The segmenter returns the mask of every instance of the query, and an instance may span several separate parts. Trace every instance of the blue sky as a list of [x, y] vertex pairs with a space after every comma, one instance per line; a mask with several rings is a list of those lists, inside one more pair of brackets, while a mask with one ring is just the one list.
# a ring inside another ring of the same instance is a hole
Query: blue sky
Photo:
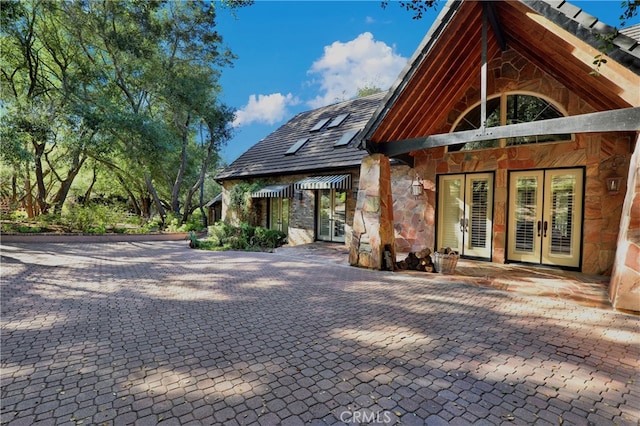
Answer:
[[[227, 8], [218, 9], [218, 29], [225, 43], [237, 57], [232, 68], [224, 68], [221, 81], [223, 89], [222, 101], [237, 110], [234, 136], [221, 151], [222, 158], [228, 165], [250, 147], [274, 131], [298, 113], [352, 98], [359, 87], [372, 86], [389, 89], [428, 31], [443, 3], [419, 20], [413, 20], [411, 14], [392, 0], [384, 10], [378, 0], [342, 1], [273, 1], [257, 0], [253, 5], [236, 11], [234, 17]], [[620, 0], [605, 1], [572, 1], [573, 4], [613, 26], [619, 26]]]

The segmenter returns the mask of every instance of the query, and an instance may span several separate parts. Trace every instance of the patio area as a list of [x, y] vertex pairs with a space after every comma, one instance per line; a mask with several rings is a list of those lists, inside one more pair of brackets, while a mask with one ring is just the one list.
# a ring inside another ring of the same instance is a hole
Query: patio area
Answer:
[[[435, 280], [454, 283], [462, 283], [479, 287], [486, 287], [526, 295], [561, 299], [587, 306], [605, 309], [612, 309], [608, 294], [609, 276], [584, 274], [577, 272], [545, 267], [519, 264], [502, 264], [464, 259], [459, 259], [454, 274], [445, 274], [406, 270], [397, 270], [393, 273], [410, 275]], [[276, 253], [320, 262], [342, 264], [348, 266], [348, 250], [345, 245], [319, 242], [291, 247], [282, 247], [276, 250]], [[398, 254], [397, 259], [403, 258], [406, 254]]]

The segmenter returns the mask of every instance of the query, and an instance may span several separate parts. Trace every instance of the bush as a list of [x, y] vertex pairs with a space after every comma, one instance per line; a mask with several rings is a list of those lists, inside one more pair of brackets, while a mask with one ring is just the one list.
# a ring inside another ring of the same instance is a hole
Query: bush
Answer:
[[286, 242], [286, 234], [280, 231], [257, 227], [254, 234], [252, 241], [252, 245], [259, 247], [263, 249], [273, 249], [278, 247], [282, 245]]
[[223, 222], [219, 222], [208, 227], [208, 231], [206, 239], [194, 243], [192, 239], [192, 245], [201, 248], [217, 250], [246, 250], [258, 251], [271, 250], [280, 246], [286, 242], [286, 234], [280, 231], [251, 226], [245, 223], [238, 227], [232, 226]]

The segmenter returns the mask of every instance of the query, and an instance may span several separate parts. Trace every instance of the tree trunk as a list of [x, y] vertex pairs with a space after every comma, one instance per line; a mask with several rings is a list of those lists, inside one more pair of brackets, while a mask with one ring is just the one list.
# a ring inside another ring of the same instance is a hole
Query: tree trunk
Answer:
[[[61, 214], [63, 205], [67, 197], [74, 180], [81, 169], [87, 157], [80, 158], [80, 153], [76, 152], [70, 169], [65, 179], [61, 181], [61, 185], [52, 202], [54, 206], [54, 213]], [[94, 182], [95, 180], [95, 169], [94, 171]]]
[[96, 165], [94, 164], [92, 171], [93, 172], [92, 176], [92, 180], [87, 190], [84, 195], [83, 205], [86, 206], [89, 204], [91, 195], [92, 189], [97, 180]]
[[[178, 214], [180, 213], [179, 196], [184, 176], [185, 171], [187, 167], [187, 154], [188, 136], [191, 114], [188, 113], [184, 124], [182, 127], [182, 141], [180, 166], [172, 189], [171, 206], [172, 211]], [[187, 213], [189, 206], [185, 202], [184, 211]]]
[[45, 147], [45, 143], [39, 143], [33, 142], [35, 153], [35, 170], [37, 190], [36, 199], [41, 214], [46, 214], [48, 210], [48, 205], [46, 201], [47, 193], [45, 184], [44, 179], [44, 174], [42, 164], [42, 157], [44, 153]]
[[149, 192], [153, 198], [155, 204], [159, 214], [162, 218], [163, 224], [166, 217], [166, 212], [161, 202], [160, 198], [159, 198], [148, 173], [145, 170], [144, 176], [146, 185]]
[[32, 193], [30, 177], [30, 174], [29, 170], [26, 170], [25, 177], [25, 188], [24, 186], [25, 194], [24, 198], [25, 202], [25, 209], [28, 217], [31, 218], [35, 217], [35, 213], [34, 209]]

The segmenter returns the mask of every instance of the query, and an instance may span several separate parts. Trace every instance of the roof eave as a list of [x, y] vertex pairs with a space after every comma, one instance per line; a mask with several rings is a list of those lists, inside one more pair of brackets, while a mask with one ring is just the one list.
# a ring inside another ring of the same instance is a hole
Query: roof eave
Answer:
[[417, 71], [454, 16], [463, 2], [454, 0], [449, 0], [445, 5], [437, 17], [411, 58], [389, 90], [383, 101], [373, 114], [372, 118], [368, 121], [360, 135], [357, 145], [360, 149], [368, 149], [366, 144], [376, 129], [398, 97], [402, 94], [412, 77]]

